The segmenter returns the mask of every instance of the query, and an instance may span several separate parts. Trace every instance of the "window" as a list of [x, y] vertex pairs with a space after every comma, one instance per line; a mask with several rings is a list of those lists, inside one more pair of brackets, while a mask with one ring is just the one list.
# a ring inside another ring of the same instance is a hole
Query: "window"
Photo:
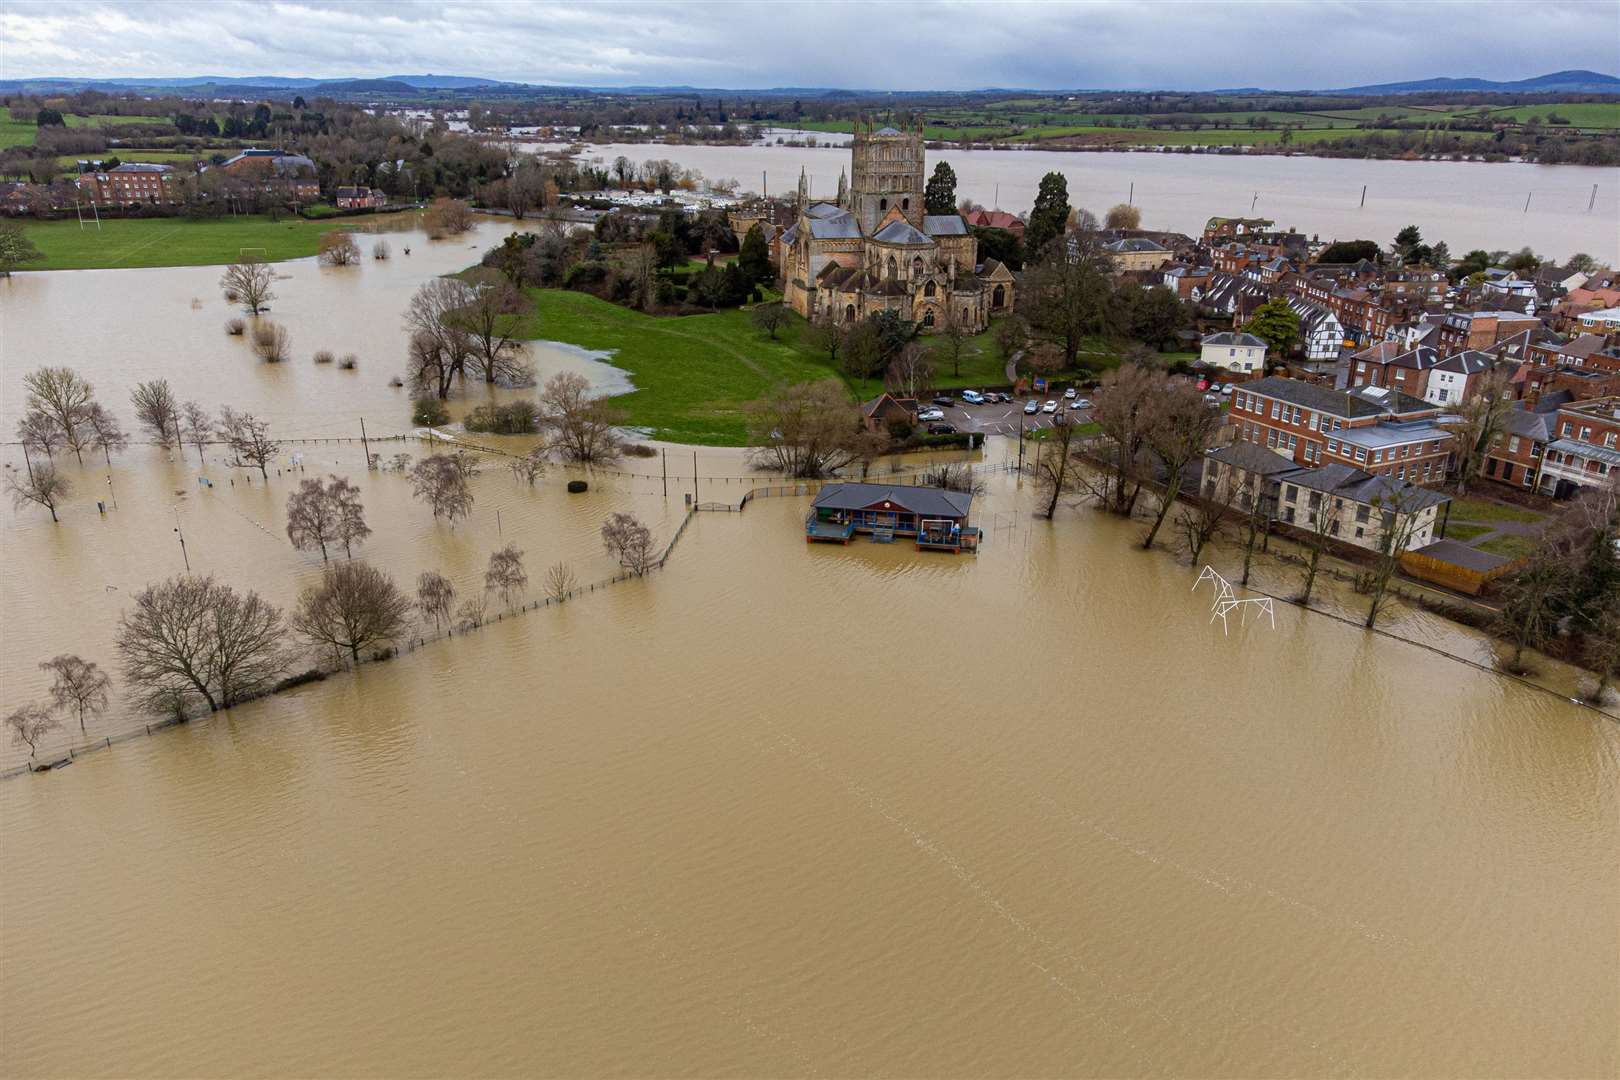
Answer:
[[1272, 419], [1276, 419], [1280, 417], [1281, 413], [1281, 407], [1280, 402], [1273, 400], [1271, 404], [1271, 408], [1270, 415]]
[[1509, 438], [1508, 453], [1518, 453], [1520, 446], [1520, 438], [1517, 436], [1513, 436]]
[[1356, 447], [1354, 453], [1354, 460], [1359, 463], [1365, 463], [1367, 459], [1367, 453], [1364, 448]]
[[[1368, 507], [1364, 505], [1357, 506], [1356, 521], [1362, 523], [1367, 523], [1370, 518], [1370, 512]], [[1360, 529], [1357, 534], [1360, 535]]]
[[934, 310], [930, 309], [925, 312], [923, 320], [923, 326], [932, 328], [936, 323], [936, 319]]
[[1327, 443], [1327, 451], [1334, 454], [1338, 453], [1338, 443], [1336, 439], [1329, 439]]
[[1308, 414], [1308, 426], [1311, 431], [1318, 431], [1318, 415], [1313, 412]]
[[1267, 447], [1274, 449], [1277, 445], [1277, 430], [1267, 428]]
[[923, 292], [925, 297], [931, 298], [936, 295], [936, 284], [931, 280], [925, 284]]
[[909, 211], [909, 198], [902, 198], [902, 211]]
[[1287, 446], [1290, 453], [1294, 452], [1296, 450], [1297, 442], [1296, 436], [1290, 434], [1287, 438]]
[[1444, 403], [1447, 399], [1448, 391], [1444, 388], [1437, 389], [1437, 401], [1440, 403]]
[[1289, 502], [1297, 502], [1298, 490], [1295, 485], [1290, 484], [1285, 486], [1285, 500]]
[[1376, 450], [1373, 452], [1372, 461], [1374, 464], [1383, 462], [1383, 450]]

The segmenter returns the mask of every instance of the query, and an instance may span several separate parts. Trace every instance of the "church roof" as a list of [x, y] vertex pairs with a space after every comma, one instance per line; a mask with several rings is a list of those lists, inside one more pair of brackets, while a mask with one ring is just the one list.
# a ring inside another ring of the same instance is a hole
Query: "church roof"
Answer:
[[945, 215], [925, 215], [923, 222], [923, 230], [928, 236], [966, 235], [968, 230], [966, 224], [958, 213]]
[[928, 236], [921, 232], [904, 220], [894, 220], [876, 232], [873, 237], [874, 242], [901, 245], [929, 245], [931, 241]]
[[847, 213], [844, 209], [835, 204], [821, 202], [810, 205], [804, 212], [812, 218], [825, 219], [834, 218]]
[[818, 239], [831, 239], [858, 238], [862, 235], [854, 216], [842, 211], [839, 216], [825, 219], [812, 218], [808, 220], [811, 236]]
[[874, 133], [879, 136], [896, 136], [902, 133], [890, 126], [885, 126]]

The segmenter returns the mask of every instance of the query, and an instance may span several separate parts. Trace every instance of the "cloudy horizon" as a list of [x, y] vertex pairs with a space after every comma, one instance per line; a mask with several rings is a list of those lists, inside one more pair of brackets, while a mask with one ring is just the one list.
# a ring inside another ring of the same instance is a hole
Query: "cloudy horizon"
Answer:
[[0, 78], [307, 77], [325, 79], [431, 74], [586, 87], [693, 86], [743, 90], [798, 86], [868, 90], [1077, 89], [1325, 89], [1438, 77], [1476, 77], [1509, 81], [1580, 67], [1614, 74], [1620, 0], [1567, 0], [1534, 8], [1535, 34], [1526, 34], [1526, 9], [1519, 3], [1272, 2], [1268, 3], [1124, 3], [1107, 0], [1058, 4], [831, 0], [811, 6], [737, 2], [682, 5], [630, 2], [535, 6], [496, 0], [466, 0], [460, 3], [295, 0], [257, 3], [229, 0], [203, 5], [177, 0], [96, 0], [74, 5], [14, 0], [0, 12]]

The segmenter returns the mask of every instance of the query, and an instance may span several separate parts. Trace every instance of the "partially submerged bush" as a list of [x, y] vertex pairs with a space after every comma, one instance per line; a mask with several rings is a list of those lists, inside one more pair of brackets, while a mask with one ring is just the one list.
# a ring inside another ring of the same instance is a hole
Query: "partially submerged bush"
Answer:
[[263, 361], [273, 363], [284, 361], [288, 356], [290, 349], [290, 334], [285, 326], [261, 320], [254, 328], [251, 335], [253, 352]]
[[244, 319], [237, 317], [233, 317], [225, 322], [225, 329], [227, 334], [231, 336], [239, 336], [244, 335], [246, 324]]
[[443, 402], [436, 398], [420, 398], [413, 402], [412, 422], [420, 426], [427, 426], [431, 427], [446, 424], [449, 420], [449, 411]]
[[658, 449], [644, 444], [632, 443], [624, 446], [624, 451], [628, 456], [646, 458], [654, 457], [658, 455]]
[[344, 370], [356, 370], [358, 362], [356, 354], [350, 353], [344, 355], [339, 363], [339, 367]]
[[330, 364], [334, 362], [335, 356], [333, 352], [329, 350], [322, 349], [315, 352], [313, 358], [315, 364], [320, 365]]
[[539, 425], [539, 408], [531, 401], [518, 401], [503, 405], [481, 405], [471, 411], [464, 422], [467, 431], [508, 435], [536, 433]]

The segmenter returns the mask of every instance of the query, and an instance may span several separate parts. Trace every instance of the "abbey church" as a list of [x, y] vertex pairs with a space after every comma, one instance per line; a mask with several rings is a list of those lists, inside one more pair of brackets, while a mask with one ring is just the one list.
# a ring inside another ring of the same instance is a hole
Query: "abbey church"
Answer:
[[983, 331], [992, 317], [1012, 310], [1014, 281], [1011, 271], [995, 260], [977, 262], [977, 241], [959, 213], [932, 215], [924, 213], [925, 166], [923, 129], [921, 119], [901, 130], [857, 120], [852, 147], [852, 176], [840, 178], [836, 203], [809, 203], [807, 181], [801, 173], [797, 221], [781, 236], [781, 268], [787, 303], [806, 319], [848, 323], [890, 309], [930, 333], [953, 319], [970, 332]]

